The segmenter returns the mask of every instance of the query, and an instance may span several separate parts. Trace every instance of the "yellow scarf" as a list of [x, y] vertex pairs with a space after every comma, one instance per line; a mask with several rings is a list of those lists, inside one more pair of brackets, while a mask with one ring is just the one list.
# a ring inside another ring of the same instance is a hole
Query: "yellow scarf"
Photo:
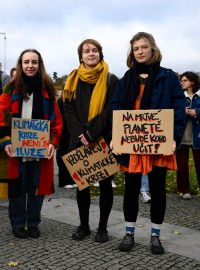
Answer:
[[64, 101], [66, 99], [70, 101], [76, 98], [76, 92], [78, 80], [80, 78], [81, 80], [90, 84], [95, 84], [91, 98], [90, 103], [89, 111], [88, 120], [90, 120], [97, 115], [102, 112], [105, 103], [107, 87], [106, 83], [107, 81], [108, 69], [108, 65], [105, 61], [101, 61], [98, 65], [91, 69], [86, 68], [83, 63], [79, 66], [79, 68], [72, 71], [68, 77], [66, 82], [62, 96]]

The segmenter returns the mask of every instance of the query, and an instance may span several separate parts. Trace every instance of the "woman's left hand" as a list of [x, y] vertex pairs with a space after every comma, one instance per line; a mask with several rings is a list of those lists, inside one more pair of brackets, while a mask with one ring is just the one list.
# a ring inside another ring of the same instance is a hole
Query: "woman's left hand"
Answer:
[[48, 160], [52, 158], [55, 151], [55, 148], [53, 144], [49, 144], [48, 149]]

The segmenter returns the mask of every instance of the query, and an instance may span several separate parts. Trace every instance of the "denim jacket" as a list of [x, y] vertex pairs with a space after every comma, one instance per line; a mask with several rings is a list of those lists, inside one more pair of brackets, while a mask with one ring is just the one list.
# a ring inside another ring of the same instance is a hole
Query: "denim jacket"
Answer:
[[197, 115], [194, 117], [187, 116], [187, 122], [188, 122], [190, 118], [192, 122], [192, 134], [193, 148], [198, 149], [200, 149], [200, 88], [194, 95], [191, 100], [186, 90], [184, 93], [186, 97], [187, 103], [187, 104], [191, 109], [195, 109]]

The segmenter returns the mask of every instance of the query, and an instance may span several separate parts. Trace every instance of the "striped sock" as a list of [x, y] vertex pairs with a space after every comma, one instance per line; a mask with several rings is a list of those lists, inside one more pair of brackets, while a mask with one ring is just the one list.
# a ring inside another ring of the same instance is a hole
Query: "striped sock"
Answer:
[[151, 236], [155, 236], [160, 237], [160, 232], [161, 224], [158, 224], [152, 223], [151, 234]]
[[135, 222], [125, 222], [126, 228], [126, 233], [129, 234], [134, 234], [135, 228]]

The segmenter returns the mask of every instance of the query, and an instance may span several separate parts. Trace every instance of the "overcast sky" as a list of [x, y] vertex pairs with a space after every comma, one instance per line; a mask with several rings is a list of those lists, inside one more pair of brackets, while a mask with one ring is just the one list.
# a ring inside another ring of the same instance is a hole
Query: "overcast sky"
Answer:
[[103, 47], [104, 59], [109, 65], [110, 71], [121, 77], [127, 69], [126, 62], [126, 58], [129, 45], [129, 41], [133, 35], [140, 31], [152, 33], [162, 53], [163, 58], [161, 65], [172, 69], [180, 73], [187, 70], [200, 71], [200, 0], [103, 0], [99, 1], [95, 0], [53, 0], [0, 0], [0, 33], [6, 33], [6, 46], [4, 42], [4, 35], [0, 34], [0, 60], [4, 67], [5, 51], [6, 47], [6, 71], [9, 72], [11, 67], [15, 66], [18, 56], [24, 49], [33, 48], [39, 50], [43, 58], [47, 72], [51, 75], [56, 71], [59, 77], [67, 74], [79, 65], [77, 52], [77, 48], [83, 39], [90, 38], [97, 39]]

